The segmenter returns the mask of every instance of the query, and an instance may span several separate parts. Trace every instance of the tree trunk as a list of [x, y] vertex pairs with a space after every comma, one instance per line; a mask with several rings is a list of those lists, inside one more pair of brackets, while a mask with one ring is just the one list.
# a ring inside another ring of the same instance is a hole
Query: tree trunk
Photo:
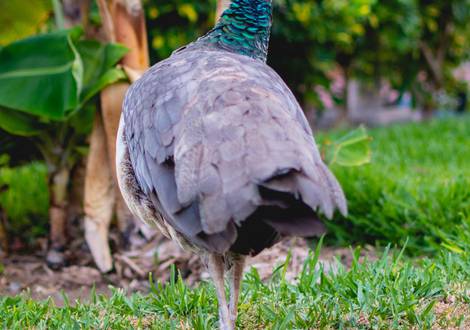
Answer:
[[432, 98], [431, 102], [426, 102], [423, 106], [423, 117], [425, 120], [431, 118], [434, 110], [436, 110], [437, 103], [434, 97], [437, 95], [443, 90], [445, 82], [445, 63], [450, 43], [453, 26], [452, 21], [446, 16], [448, 20], [439, 32], [439, 41], [437, 45], [431, 46], [425, 41], [419, 41], [419, 48], [425, 60], [428, 67], [428, 71], [430, 74], [430, 78]]
[[128, 236], [134, 225], [134, 220], [124, 201], [119, 189], [117, 182], [115, 157], [116, 153], [116, 140], [123, 100], [129, 85], [128, 83], [118, 83], [103, 90], [101, 94], [102, 113], [104, 128], [106, 135], [108, 159], [111, 172], [111, 180], [113, 181], [115, 192], [116, 214], [118, 222], [118, 226], [123, 236], [123, 244], [126, 245], [128, 240]]
[[[121, 62], [123, 66], [132, 70], [143, 73], [149, 66], [149, 62], [147, 36], [144, 10], [139, 1], [111, 0], [110, 13], [113, 21], [115, 37], [116, 41], [127, 46], [130, 50], [126, 55]], [[124, 236], [124, 243], [127, 243], [127, 237], [134, 224], [134, 220], [123, 199], [118, 187], [117, 182], [115, 163], [116, 153], [116, 140], [123, 101], [129, 85], [128, 83], [118, 83], [105, 89], [101, 95], [102, 111], [104, 126], [108, 142], [108, 153], [111, 164], [112, 171], [116, 193], [116, 212], [119, 227]]]
[[46, 260], [51, 268], [59, 268], [63, 266], [64, 262], [63, 251], [66, 241], [66, 234], [68, 186], [70, 174], [70, 170], [65, 166], [64, 166], [49, 174], [49, 181], [50, 205], [49, 209], [50, 229], [50, 245]]
[[111, 0], [110, 12], [114, 23], [115, 39], [116, 41], [123, 44], [130, 49], [122, 61], [122, 65], [127, 66], [135, 70], [146, 70], [149, 66], [149, 61], [147, 35], [145, 20], [145, 13], [140, 1], [138, 0]]
[[[68, 203], [67, 218], [73, 221], [77, 219], [81, 219], [83, 216], [84, 185], [85, 174], [86, 168], [86, 158], [82, 158], [73, 168], [71, 171], [70, 186], [68, 198]], [[71, 234], [69, 231], [69, 236]]]
[[[90, 151], [85, 182], [85, 218], [86, 238], [98, 267], [103, 273], [112, 269], [112, 261], [108, 241], [108, 232], [115, 206], [119, 228], [123, 234], [125, 242], [130, 228], [134, 227], [133, 218], [123, 200], [118, 188], [115, 167], [115, 144], [122, 106], [122, 102], [129, 85], [128, 83], [117, 83], [104, 89], [101, 94], [101, 117], [96, 120], [92, 135]], [[112, 0], [108, 2], [104, 0], [97, 0], [107, 40], [122, 43], [130, 49], [120, 64], [125, 67], [136, 72], [142, 72], [147, 69], [149, 65], [147, 37], [144, 11], [139, 0]]]
[[107, 152], [107, 143], [101, 114], [97, 113], [95, 119], [94, 126], [90, 141], [90, 149], [87, 161], [84, 195], [84, 208], [85, 216], [84, 220], [85, 232], [85, 238], [94, 258], [96, 264], [102, 272], [109, 272], [112, 268], [112, 262], [111, 253], [108, 242], [109, 226], [111, 222], [115, 197], [112, 175]]

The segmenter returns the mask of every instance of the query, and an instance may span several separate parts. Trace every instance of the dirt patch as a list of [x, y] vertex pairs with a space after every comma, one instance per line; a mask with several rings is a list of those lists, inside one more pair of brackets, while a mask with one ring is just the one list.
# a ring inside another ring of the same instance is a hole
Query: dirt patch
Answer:
[[[74, 241], [70, 246], [70, 250], [66, 251], [69, 266], [56, 271], [49, 268], [44, 261], [43, 253], [39, 252], [35, 255], [12, 255], [2, 260], [3, 269], [0, 274], [0, 295], [16, 295], [26, 291], [35, 299], [41, 300], [51, 297], [58, 306], [64, 305], [64, 292], [71, 303], [78, 299], [82, 301], [88, 300], [93, 289], [99, 294], [110, 294], [110, 286], [124, 288], [128, 293], [138, 292], [147, 293], [150, 288], [148, 279], [150, 272], [154, 279], [164, 282], [169, 281], [171, 265], [175, 265], [185, 280], [190, 286], [194, 286], [202, 279], [208, 279], [209, 275], [201, 263], [198, 256], [182, 250], [173, 242], [161, 237], [154, 237], [148, 242], [142, 242], [129, 251], [115, 253], [113, 257], [115, 262], [113, 271], [107, 274], [101, 274], [95, 267], [91, 256], [84, 241]], [[302, 268], [305, 259], [308, 255], [309, 251], [308, 243], [302, 239], [293, 238], [283, 241], [272, 248], [249, 260], [247, 270], [251, 267], [256, 267], [262, 279], [267, 279], [271, 276], [273, 267], [284, 263], [289, 252], [291, 257], [286, 276], [287, 280], [294, 280]], [[351, 265], [351, 249], [324, 247], [320, 259], [325, 270], [335, 270], [335, 258], [339, 259], [344, 265]], [[370, 252], [366, 252], [373, 258], [374, 254]]]
[[455, 297], [451, 296], [445, 299], [445, 300], [437, 302], [434, 307], [433, 310], [436, 316], [436, 323], [433, 327], [432, 330], [445, 329], [451, 330], [466, 329], [470, 329], [470, 318], [468, 317], [470, 314], [470, 309], [469, 305], [458, 301]]

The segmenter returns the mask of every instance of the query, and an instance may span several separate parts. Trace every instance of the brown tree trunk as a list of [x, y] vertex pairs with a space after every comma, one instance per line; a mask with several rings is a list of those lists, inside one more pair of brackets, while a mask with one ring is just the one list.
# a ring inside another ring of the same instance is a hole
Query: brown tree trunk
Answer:
[[121, 194], [117, 183], [115, 158], [116, 152], [116, 140], [123, 100], [129, 85], [128, 83], [119, 83], [111, 86], [102, 91], [101, 95], [102, 113], [104, 128], [106, 135], [108, 159], [115, 191], [116, 214], [120, 231], [124, 234], [124, 241], [126, 241], [126, 235], [133, 226], [134, 223], [133, 218], [124, 201]]
[[108, 243], [109, 226], [111, 222], [115, 197], [112, 175], [107, 152], [107, 142], [101, 114], [97, 113], [95, 119], [94, 126], [90, 141], [90, 149], [87, 162], [84, 195], [84, 208], [85, 216], [84, 220], [85, 232], [85, 238], [94, 258], [96, 264], [103, 273], [112, 270], [112, 263], [111, 252]]
[[446, 57], [448, 53], [449, 45], [452, 39], [451, 36], [453, 29], [453, 24], [449, 19], [439, 31], [439, 40], [437, 45], [431, 46], [425, 41], [419, 41], [419, 48], [427, 64], [430, 77], [432, 99], [423, 105], [423, 119], [427, 120], [431, 118], [436, 107], [437, 103], [435, 97], [437, 95], [443, 90], [445, 82], [445, 65]]
[[[110, 7], [110, 13], [113, 21], [115, 41], [123, 44], [129, 48], [130, 50], [120, 63], [125, 67], [138, 72], [144, 72], [149, 66], [149, 62], [147, 36], [145, 21], [145, 13], [139, 1], [119, 0], [112, 0]], [[116, 213], [118, 220], [118, 224], [121, 231], [126, 234], [133, 225], [133, 218], [124, 201], [118, 187], [117, 183], [115, 163], [116, 151], [116, 140], [123, 100], [129, 86], [129, 83], [118, 83], [105, 89], [101, 95], [103, 121], [108, 142], [108, 153], [111, 164], [112, 171], [116, 192]]]
[[[112, 269], [112, 261], [108, 241], [108, 232], [115, 206], [119, 229], [125, 233], [133, 226], [133, 219], [122, 198], [117, 185], [115, 166], [115, 144], [122, 106], [122, 102], [129, 85], [128, 83], [117, 83], [104, 89], [101, 94], [101, 117], [97, 118], [93, 132], [85, 182], [85, 218], [86, 238], [98, 267], [103, 273]], [[147, 37], [144, 11], [139, 0], [97, 0], [103, 22], [103, 27], [108, 41], [122, 43], [130, 49], [129, 53], [125, 56], [121, 63], [125, 67], [136, 72], [143, 72], [149, 65]]]

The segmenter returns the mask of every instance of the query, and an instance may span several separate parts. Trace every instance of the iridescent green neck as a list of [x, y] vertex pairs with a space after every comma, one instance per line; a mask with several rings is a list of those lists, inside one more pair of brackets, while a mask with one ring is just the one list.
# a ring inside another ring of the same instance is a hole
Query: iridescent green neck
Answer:
[[201, 38], [198, 42], [213, 44], [222, 49], [254, 58], [266, 62], [272, 19], [272, 7], [271, 0], [232, 0], [230, 7], [224, 11], [216, 25], [208, 34]]

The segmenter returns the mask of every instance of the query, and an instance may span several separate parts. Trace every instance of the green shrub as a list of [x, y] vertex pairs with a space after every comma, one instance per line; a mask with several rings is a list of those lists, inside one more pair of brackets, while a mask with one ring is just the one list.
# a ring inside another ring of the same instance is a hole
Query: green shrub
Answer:
[[449, 248], [457, 249], [464, 244], [470, 244], [470, 116], [453, 119], [438, 120], [425, 124], [409, 124], [371, 130], [373, 157], [371, 164], [355, 168], [333, 168], [345, 191], [349, 204], [350, 216], [346, 219], [339, 217], [329, 224], [333, 236], [338, 243], [347, 244], [354, 242], [392, 242], [402, 245], [408, 237], [410, 250], [419, 253], [435, 250], [437, 246], [443, 243]]
[[10, 237], [20, 237], [27, 240], [31, 240], [38, 236], [47, 235], [47, 223], [48, 215], [49, 195], [47, 187], [47, 171], [46, 166], [42, 163], [34, 162], [27, 165], [16, 167], [0, 167], [0, 186], [6, 185], [8, 188], [5, 192], [0, 194], [0, 208], [4, 209], [8, 216], [8, 227]]

